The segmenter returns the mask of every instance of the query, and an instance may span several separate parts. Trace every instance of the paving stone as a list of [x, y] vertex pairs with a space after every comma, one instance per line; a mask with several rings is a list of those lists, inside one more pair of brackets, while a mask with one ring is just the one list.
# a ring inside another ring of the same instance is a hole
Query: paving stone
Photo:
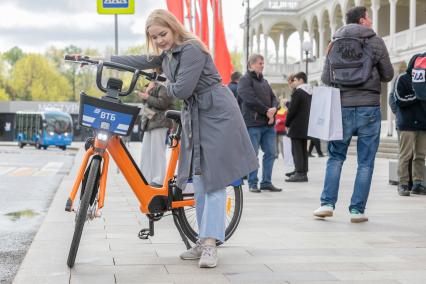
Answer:
[[[310, 159], [309, 183], [289, 184], [284, 182], [283, 173], [290, 170], [283, 167], [283, 159], [276, 160], [272, 182], [284, 190], [280, 193], [265, 192], [254, 194], [247, 191], [247, 185], [243, 185], [244, 209], [240, 225], [231, 239], [219, 248], [219, 265], [213, 269], [198, 269], [198, 260], [184, 261], [177, 257], [186, 249], [174, 225], [172, 217], [165, 217], [155, 224], [155, 235], [147, 240], [140, 240], [137, 236], [139, 230], [148, 226], [148, 219], [139, 211], [139, 204], [123, 177], [118, 175], [113, 165], [109, 171], [107, 196], [102, 218], [90, 222], [85, 225], [75, 267], [71, 270], [65, 265], [74, 227], [75, 215], [64, 212], [64, 205], [73, 181], [77, 167], [64, 179], [15, 279], [15, 283], [68, 283], [71, 276], [71, 283], [262, 283], [377, 284], [426, 283], [426, 219], [417, 217], [426, 215], [425, 196], [402, 198], [397, 194], [395, 186], [388, 185], [387, 160], [377, 159], [368, 206], [366, 212], [370, 219], [368, 223], [354, 224], [349, 222], [348, 206], [351, 197], [356, 167], [356, 159], [349, 156], [343, 169], [339, 197], [334, 216], [326, 221], [314, 219], [311, 212], [318, 207], [324, 176], [326, 159]], [[140, 145], [130, 148], [139, 158]]]

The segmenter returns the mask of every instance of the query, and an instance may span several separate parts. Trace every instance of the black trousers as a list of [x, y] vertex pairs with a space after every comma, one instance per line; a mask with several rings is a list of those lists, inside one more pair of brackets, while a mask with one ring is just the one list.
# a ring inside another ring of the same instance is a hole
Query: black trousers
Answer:
[[292, 153], [295, 167], [295, 171], [298, 173], [306, 174], [308, 171], [308, 158], [307, 143], [307, 139], [299, 139], [291, 138], [292, 146]]
[[308, 152], [310, 154], [312, 154], [313, 148], [315, 147], [317, 154], [321, 156], [323, 155], [323, 151], [322, 153], [321, 148], [320, 140], [317, 138], [311, 138]]

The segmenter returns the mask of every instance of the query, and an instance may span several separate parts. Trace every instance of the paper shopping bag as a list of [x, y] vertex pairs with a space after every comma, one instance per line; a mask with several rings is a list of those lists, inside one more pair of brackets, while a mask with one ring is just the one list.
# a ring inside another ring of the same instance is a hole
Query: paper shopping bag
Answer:
[[343, 140], [342, 117], [341, 110], [340, 91], [339, 89], [325, 86], [321, 86], [313, 88], [313, 91], [308, 128], [308, 136], [317, 138], [328, 141], [339, 140]]

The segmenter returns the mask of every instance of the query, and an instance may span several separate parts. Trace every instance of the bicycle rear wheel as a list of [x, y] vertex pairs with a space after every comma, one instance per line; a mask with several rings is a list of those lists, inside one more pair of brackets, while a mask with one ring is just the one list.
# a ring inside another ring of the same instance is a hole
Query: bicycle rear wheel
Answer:
[[[237, 228], [241, 218], [243, 207], [243, 195], [242, 186], [233, 186], [231, 185], [226, 188], [226, 204], [225, 237], [225, 241], [229, 239], [233, 234]], [[195, 243], [198, 239], [198, 227], [197, 223], [195, 207], [191, 205], [191, 207], [178, 208], [178, 220], [184, 234], [191, 242]], [[185, 194], [185, 197], [193, 198], [193, 194]], [[222, 244], [218, 240], [217, 245]]]
[[92, 199], [94, 190], [98, 183], [100, 166], [101, 159], [99, 156], [95, 156], [92, 160], [87, 178], [84, 189], [82, 191], [82, 196], [80, 199], [80, 204], [77, 212], [75, 228], [70, 248], [68, 257], [67, 262], [68, 267], [72, 268], [74, 265], [76, 256], [81, 238], [84, 225], [86, 221], [88, 209]]

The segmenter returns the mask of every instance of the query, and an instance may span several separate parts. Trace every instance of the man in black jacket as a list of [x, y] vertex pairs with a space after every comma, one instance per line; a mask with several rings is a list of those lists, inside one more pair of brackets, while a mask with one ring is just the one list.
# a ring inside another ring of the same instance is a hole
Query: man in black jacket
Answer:
[[263, 77], [264, 59], [262, 55], [254, 54], [249, 57], [248, 64], [249, 69], [245, 75], [240, 80], [238, 86], [238, 95], [241, 99], [242, 103], [242, 114], [245, 121], [252, 144], [257, 155], [258, 153], [259, 145], [264, 153], [262, 169], [262, 179], [259, 190], [258, 185], [258, 172], [257, 170], [250, 173], [248, 178], [249, 188], [250, 192], [261, 192], [261, 190], [278, 191], [282, 190], [274, 186], [271, 181], [273, 165], [275, 158], [275, 140], [274, 117], [278, 106], [278, 102], [269, 84]]
[[408, 168], [411, 157], [413, 157], [412, 166], [412, 173], [413, 185], [411, 189], [411, 194], [415, 194], [426, 195], [426, 189], [423, 183], [424, 179], [424, 170], [426, 151], [426, 101], [417, 100], [412, 85], [412, 78], [411, 73], [417, 54], [410, 59], [406, 72], [399, 75], [395, 81], [393, 90], [390, 95], [389, 102], [393, 112], [396, 114], [396, 124], [400, 135], [398, 173], [399, 180], [398, 191], [399, 195], [404, 196], [410, 196], [410, 192], [409, 181], [410, 177]]
[[291, 100], [286, 120], [286, 126], [290, 128], [287, 135], [291, 138], [292, 146], [292, 152], [295, 168], [295, 173], [286, 180], [288, 182], [307, 182], [308, 180], [307, 174], [308, 170], [307, 133], [308, 129], [311, 101], [312, 89], [307, 83], [306, 85], [307, 77], [304, 72], [300, 72], [296, 74], [295, 73], [292, 84], [295, 88], [291, 96]]

